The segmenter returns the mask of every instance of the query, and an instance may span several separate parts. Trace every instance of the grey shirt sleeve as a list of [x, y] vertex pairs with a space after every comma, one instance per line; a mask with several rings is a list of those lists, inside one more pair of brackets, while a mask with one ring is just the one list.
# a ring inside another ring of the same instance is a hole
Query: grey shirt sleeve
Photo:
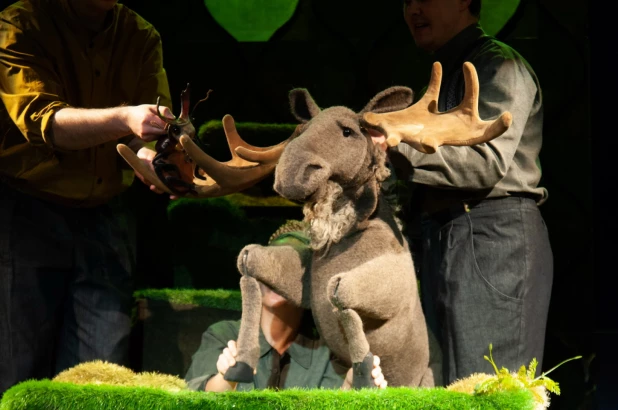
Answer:
[[479, 78], [480, 89], [479, 104], [479, 113], [482, 120], [493, 120], [505, 111], [509, 111], [513, 117], [512, 125], [504, 134], [487, 143], [469, 147], [456, 147], [446, 146], [440, 147], [435, 154], [424, 154], [403, 143], [395, 148], [409, 160], [414, 169], [411, 179], [413, 182], [437, 187], [470, 190], [478, 190], [491, 188], [504, 178], [511, 164], [532, 109], [537, 91], [536, 84], [524, 64], [516, 59], [494, 56], [491, 60], [484, 62], [474, 62]]

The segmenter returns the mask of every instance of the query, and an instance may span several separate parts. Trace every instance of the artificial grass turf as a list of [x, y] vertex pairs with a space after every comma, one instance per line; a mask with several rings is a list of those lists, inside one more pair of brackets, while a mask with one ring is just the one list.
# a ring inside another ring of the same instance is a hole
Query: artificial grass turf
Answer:
[[240, 291], [236, 290], [214, 289], [166, 289], [145, 289], [134, 292], [134, 298], [137, 299], [143, 298], [152, 300], [165, 301], [175, 304], [182, 304], [238, 311], [242, 310], [242, 304]]
[[96, 409], [100, 410], [133, 409], [281, 409], [303, 410], [308, 409], [342, 410], [351, 409], [474, 409], [482, 410], [503, 409], [524, 410], [533, 409], [534, 404], [530, 390], [520, 390], [501, 392], [478, 396], [448, 391], [442, 388], [426, 389], [388, 388], [384, 390], [341, 391], [337, 390], [286, 390], [277, 392], [268, 390], [245, 392], [211, 393], [183, 391], [173, 393], [153, 388], [100, 385], [77, 385], [42, 380], [23, 382], [13, 387], [6, 392], [0, 403], [0, 410], [43, 409]]

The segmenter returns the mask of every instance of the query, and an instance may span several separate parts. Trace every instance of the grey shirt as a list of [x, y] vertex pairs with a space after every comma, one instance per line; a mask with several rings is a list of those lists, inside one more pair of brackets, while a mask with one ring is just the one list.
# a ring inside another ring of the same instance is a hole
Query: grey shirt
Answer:
[[[260, 330], [260, 357], [253, 383], [239, 383], [236, 391], [246, 391], [254, 389], [276, 388], [283, 389], [296, 387], [301, 388], [316, 388], [339, 389], [343, 384], [348, 368], [332, 354], [321, 338], [316, 335], [310, 335], [308, 331], [301, 331], [286, 352], [282, 356], [271, 347]], [[240, 321], [223, 321], [210, 326], [203, 335], [201, 344], [192, 358], [192, 362], [185, 378], [190, 389], [203, 391], [208, 380], [217, 373], [216, 362], [229, 340], [237, 340], [240, 325]]]
[[435, 53], [435, 58], [443, 65], [443, 77], [438, 105], [440, 111], [445, 111], [460, 103], [464, 94], [462, 67], [465, 61], [471, 61], [477, 70], [480, 86], [479, 113], [482, 120], [496, 119], [502, 112], [509, 111], [513, 117], [512, 125], [504, 134], [487, 143], [469, 147], [442, 146], [435, 154], [424, 154], [403, 143], [394, 149], [405, 156], [413, 168], [410, 178], [413, 183], [420, 184], [417, 190], [422, 196], [421, 209], [427, 212], [436, 211], [460, 200], [504, 197], [520, 194], [529, 194], [540, 204], [547, 199], [547, 189], [538, 186], [542, 174], [538, 157], [542, 142], [542, 124], [543, 120], [541, 91], [537, 77], [525, 59], [506, 44], [486, 35], [478, 24], [473, 24], [462, 31]]

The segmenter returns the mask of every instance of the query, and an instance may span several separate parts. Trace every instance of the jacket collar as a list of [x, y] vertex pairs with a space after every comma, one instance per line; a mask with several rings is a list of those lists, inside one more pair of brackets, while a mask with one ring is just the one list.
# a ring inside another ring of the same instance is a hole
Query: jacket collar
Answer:
[[475, 23], [466, 27], [451, 39], [443, 46], [434, 53], [434, 59], [442, 64], [443, 70], [443, 78], [448, 77], [448, 75], [458, 68], [462, 61], [470, 51], [470, 48], [479, 38], [487, 36], [479, 23]]

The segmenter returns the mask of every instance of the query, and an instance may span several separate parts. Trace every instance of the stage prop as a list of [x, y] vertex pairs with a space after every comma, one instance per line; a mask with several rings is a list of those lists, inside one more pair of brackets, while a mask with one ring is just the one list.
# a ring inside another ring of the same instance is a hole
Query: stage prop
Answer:
[[382, 410], [401, 409], [434, 409], [467, 410], [472, 409], [495, 410], [505, 409], [534, 410], [535, 404], [530, 391], [522, 389], [479, 395], [449, 391], [443, 388], [413, 389], [404, 387], [366, 390], [302, 390], [298, 389], [277, 391], [267, 390], [244, 392], [210, 393], [181, 390], [175, 393], [157, 387], [129, 386], [118, 386], [103, 384], [93, 384], [81, 385], [45, 380], [40, 381], [27, 381], [14, 386], [5, 393], [0, 404], [0, 410], [24, 410], [29, 409], [64, 410], [149, 410], [153, 409], [168, 410], [199, 409], [248, 409], [313, 410], [330, 409], [352, 410], [369, 408]]
[[[52, 410], [77, 409], [171, 409], [194, 409], [269, 408], [302, 410], [330, 408], [345, 409], [369, 408], [376, 409], [420, 409], [424, 408], [441, 409], [500, 409], [543, 410], [549, 407], [549, 391], [560, 394], [558, 384], [546, 377], [548, 373], [565, 363], [580, 357], [565, 360], [549, 371], [536, 377], [536, 360], [532, 361], [527, 369], [523, 365], [517, 373], [510, 373], [505, 367], [499, 370], [493, 359], [490, 346], [488, 360], [494, 368], [495, 374], [475, 374], [456, 382], [445, 388], [433, 388], [415, 389], [401, 387], [382, 390], [304, 390], [296, 389], [280, 391], [264, 390], [248, 392], [211, 393], [187, 391], [185, 380], [170, 375], [153, 372], [136, 372], [118, 365], [100, 361], [82, 363], [61, 373], [52, 380], [27, 381], [14, 386], [5, 393], [0, 402], [0, 410], [17, 410], [42, 408]], [[176, 295], [183, 300], [188, 295]]]
[[[267, 176], [276, 168], [274, 189], [285, 198], [304, 203], [305, 221], [309, 223], [310, 253], [298, 252], [292, 247], [264, 247], [252, 245], [244, 249], [238, 259], [243, 297], [243, 314], [238, 343], [239, 355], [237, 364], [226, 372], [226, 379], [244, 382], [252, 380], [259, 353], [258, 341], [261, 301], [258, 279], [294, 303], [312, 310], [317, 327], [331, 350], [354, 368], [354, 388], [373, 386], [370, 374], [373, 353], [381, 356], [383, 373], [391, 386], [432, 386], [440, 383], [441, 361], [439, 349], [427, 329], [420, 303], [411, 255], [391, 208], [381, 194], [380, 185], [389, 176], [385, 152], [373, 143], [365, 126], [384, 132], [390, 147], [402, 141], [423, 152], [432, 153], [441, 145], [470, 145], [486, 142], [502, 134], [510, 125], [511, 117], [509, 112], [492, 121], [482, 121], [478, 115], [479, 80], [472, 64], [464, 63], [465, 95], [461, 105], [445, 113], [436, 112], [441, 78], [441, 64], [434, 63], [429, 86], [423, 98], [411, 107], [413, 92], [407, 87], [392, 87], [376, 95], [359, 114], [345, 107], [334, 107], [321, 111], [306, 89], [295, 89], [290, 94], [292, 112], [301, 123], [287, 140], [275, 146], [264, 148], [249, 145], [240, 138], [231, 115], [224, 116], [223, 123], [233, 160], [221, 163], [205, 153], [193, 142], [194, 128], [183, 120], [183, 132], [174, 134], [182, 146], [182, 151], [194, 164], [194, 177], [186, 193], [206, 197], [219, 196], [246, 189]], [[134, 169], [165, 192], [178, 194], [171, 187], [178, 182], [166, 176], [163, 180], [126, 147], [119, 144], [118, 150]], [[189, 103], [185, 93], [181, 118], [187, 118]]]
[[[392, 87], [376, 95], [359, 114], [345, 107], [319, 108], [306, 89], [295, 89], [290, 94], [291, 111], [301, 123], [294, 138], [285, 147], [276, 167], [274, 189], [285, 198], [303, 203], [310, 241], [306, 248], [250, 245], [242, 250], [238, 260], [243, 298], [243, 313], [238, 341], [238, 362], [224, 375], [227, 380], [246, 382], [252, 380], [259, 356], [258, 340], [261, 306], [261, 297], [258, 282], [264, 283], [293, 303], [312, 310], [318, 330], [331, 350], [354, 369], [353, 388], [373, 387], [370, 373], [374, 354], [380, 356], [383, 373], [390, 386], [432, 386], [441, 384], [441, 356], [438, 345], [427, 328], [420, 303], [412, 258], [391, 208], [381, 194], [380, 185], [390, 175], [385, 162], [386, 154], [371, 138], [364, 125], [384, 132], [391, 147], [402, 141], [423, 152], [432, 153], [442, 145], [470, 145], [486, 142], [502, 134], [510, 126], [511, 116], [507, 112], [491, 122], [478, 119], [478, 79], [474, 67], [467, 62], [464, 66], [466, 93], [460, 106], [445, 113], [436, 110], [441, 78], [441, 65], [435, 62], [428, 90], [423, 98], [411, 107], [412, 91], [405, 87]], [[252, 161], [248, 152], [242, 156]]]

